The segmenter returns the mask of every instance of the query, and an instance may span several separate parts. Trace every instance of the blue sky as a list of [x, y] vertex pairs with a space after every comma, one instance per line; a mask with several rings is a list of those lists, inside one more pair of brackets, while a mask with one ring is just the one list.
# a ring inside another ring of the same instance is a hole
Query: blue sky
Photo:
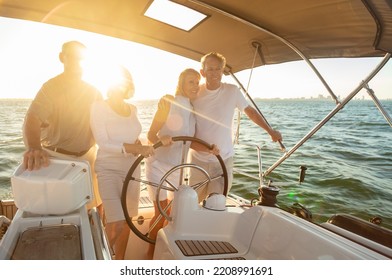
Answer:
[[[79, 40], [87, 46], [95, 63], [93, 67], [95, 71], [90, 73], [88, 80], [103, 91], [110, 78], [106, 71], [117, 64], [122, 64], [129, 68], [134, 77], [136, 88], [135, 99], [157, 99], [165, 94], [174, 93], [178, 75], [183, 69], [190, 67], [199, 70], [199, 62], [187, 59], [165, 52], [122, 40], [109, 38], [105, 36], [32, 22], [28, 22], [0, 17], [0, 75], [1, 79], [0, 88], [0, 98], [33, 98], [43, 82], [54, 76], [62, 71], [62, 64], [58, 61], [58, 56], [62, 43], [69, 40]], [[238, 73], [238, 77], [244, 86], [248, 88], [252, 97], [273, 98], [315, 97], [319, 95], [329, 96], [327, 92], [319, 80], [306, 63], [301, 61], [260, 67], [253, 71], [251, 82], [248, 86], [251, 71], [245, 71]], [[367, 76], [370, 71], [381, 59], [345, 59], [317, 60], [313, 61], [336, 95], [344, 97]], [[380, 73], [370, 84], [380, 99], [392, 99], [392, 61]], [[358, 97], [368, 96], [363, 90]], [[225, 81], [232, 82], [228, 77]]]

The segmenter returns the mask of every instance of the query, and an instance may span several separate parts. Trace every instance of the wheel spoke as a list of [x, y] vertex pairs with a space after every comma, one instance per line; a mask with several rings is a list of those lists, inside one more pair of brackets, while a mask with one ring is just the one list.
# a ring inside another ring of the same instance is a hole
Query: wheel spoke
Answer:
[[146, 234], [146, 236], [148, 236], [154, 228], [161, 220], [163, 218], [164, 218], [162, 214], [159, 214], [159, 215], [156, 219], [152, 225], [150, 225], [149, 229]]
[[195, 183], [197, 184], [190, 185], [190, 187], [194, 189], [195, 190], [196, 190], [200, 189], [206, 185], [210, 182], [210, 179], [207, 179], [201, 182]]
[[211, 177], [211, 181], [217, 180], [224, 177], [224, 175], [222, 174], [220, 175], [216, 175], [218, 176]]
[[142, 183], [148, 185], [152, 186], [157, 188], [159, 185], [159, 184], [149, 181], [139, 178], [136, 178], [132, 177], [132, 178], [134, 181]]
[[[159, 211], [160, 209], [160, 214], [157, 219], [157, 221], [159, 217], [164, 217], [166, 220], [171, 221], [172, 219], [167, 213], [171, 206], [172, 202], [173, 201], [169, 201], [169, 202], [165, 207], [163, 210], [160, 206], [158, 206]], [[159, 205], [161, 204], [157, 203], [157, 205]], [[160, 222], [160, 219], [159, 220]], [[154, 223], [155, 225], [155, 222]]]
[[161, 186], [162, 189], [170, 191], [178, 191], [178, 187], [177, 187], [168, 180], [167, 179], [164, 181], [170, 185], [170, 187]]

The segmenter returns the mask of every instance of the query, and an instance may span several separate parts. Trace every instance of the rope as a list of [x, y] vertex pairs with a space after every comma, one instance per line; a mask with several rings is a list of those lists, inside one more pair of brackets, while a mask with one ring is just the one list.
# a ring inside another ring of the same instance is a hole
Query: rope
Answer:
[[[255, 47], [255, 51], [254, 55], [251, 69], [250, 73], [246, 90], [248, 92], [250, 84], [252, 78], [253, 72], [254, 67], [258, 52], [259, 46], [259, 44], [256, 44]], [[238, 109], [237, 114], [237, 126], [235, 136], [235, 144], [239, 144], [239, 134], [241, 115], [241, 113]]]
[[254, 57], [253, 60], [251, 69], [248, 82], [247, 89], [246, 89], [248, 92], [250, 84], [253, 73], [255, 63], [258, 52], [259, 46], [260, 45], [256, 44]]

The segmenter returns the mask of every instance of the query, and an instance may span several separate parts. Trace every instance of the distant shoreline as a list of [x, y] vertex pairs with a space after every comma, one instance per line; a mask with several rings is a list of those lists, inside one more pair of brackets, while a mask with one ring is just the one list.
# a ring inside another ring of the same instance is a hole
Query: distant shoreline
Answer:
[[[261, 98], [258, 97], [254, 98], [254, 101], [319, 101], [317, 100], [324, 101], [333, 101], [333, 99], [329, 97], [309, 97], [289, 98]], [[31, 101], [34, 99], [32, 98], [11, 98], [7, 97], [7, 98], [0, 97], [1, 102], [2, 101], [8, 101], [6, 100], [14, 101], [18, 100], [23, 101]], [[134, 102], [153, 101], [157, 101], [160, 99], [133, 99], [135, 100], [130, 100], [130, 102]], [[373, 99], [369, 98], [364, 98], [366, 99], [360, 98], [355, 98], [352, 100], [361, 101], [370, 101]], [[392, 100], [392, 98], [388, 98], [386, 99], [380, 99], [378, 100], [384, 101], [388, 101]]]

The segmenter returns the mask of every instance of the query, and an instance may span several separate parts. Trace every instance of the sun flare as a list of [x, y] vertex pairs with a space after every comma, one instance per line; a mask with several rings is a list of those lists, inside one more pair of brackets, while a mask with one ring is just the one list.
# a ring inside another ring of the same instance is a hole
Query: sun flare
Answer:
[[118, 61], [122, 58], [120, 54], [118, 58], [109, 60], [103, 59], [101, 54], [97, 52], [88, 52], [83, 62], [83, 79], [94, 86], [105, 96], [108, 89], [112, 86], [120, 83], [122, 78], [121, 71], [121, 65]]

